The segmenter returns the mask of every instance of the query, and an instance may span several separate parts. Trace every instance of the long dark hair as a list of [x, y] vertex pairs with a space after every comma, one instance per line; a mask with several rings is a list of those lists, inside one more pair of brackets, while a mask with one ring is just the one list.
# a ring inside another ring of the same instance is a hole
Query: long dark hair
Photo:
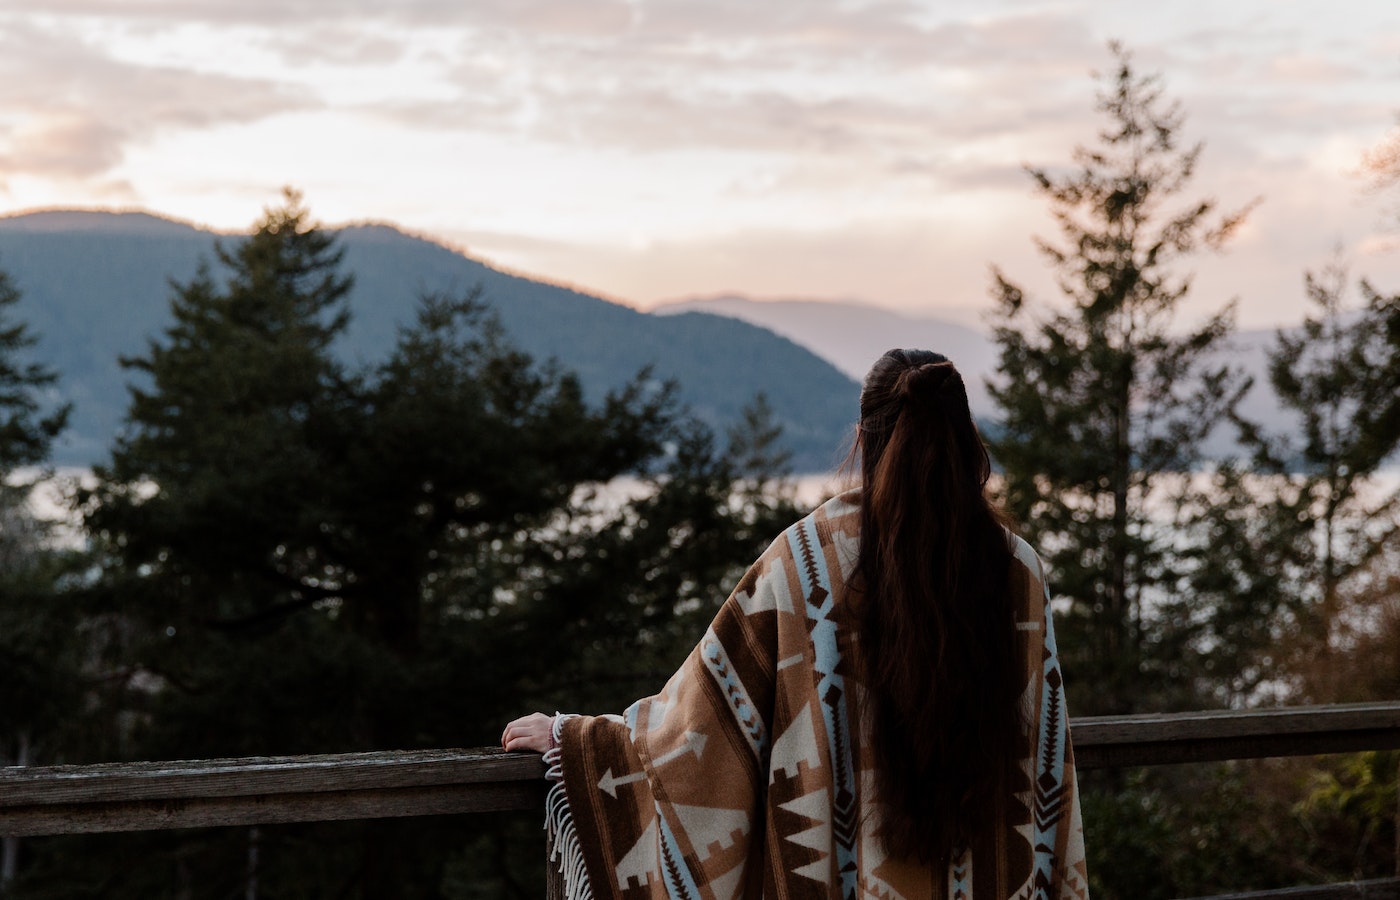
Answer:
[[1015, 611], [1010, 582], [1012, 555], [1004, 522], [985, 494], [991, 463], [972, 418], [962, 377], [945, 357], [923, 350], [891, 350], [875, 363], [862, 388], [857, 444], [862, 478], [860, 551], [852, 586], [871, 744], [878, 797], [884, 808], [882, 839], [891, 855], [943, 865], [992, 824], [1022, 746], [1021, 692], [1025, 677], [1016, 650]]

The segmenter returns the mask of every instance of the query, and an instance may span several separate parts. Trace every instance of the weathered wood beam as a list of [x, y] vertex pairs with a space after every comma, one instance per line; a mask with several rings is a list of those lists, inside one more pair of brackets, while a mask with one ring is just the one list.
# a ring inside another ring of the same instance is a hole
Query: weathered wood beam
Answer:
[[1228, 894], [1197, 898], [1193, 900], [1400, 900], [1400, 878], [1381, 879], [1313, 886], [1308, 886]]
[[1365, 703], [1306, 707], [1210, 711], [1147, 715], [1084, 718], [1073, 720], [1070, 727], [1079, 769], [1194, 763], [1225, 760], [1308, 755], [1400, 748], [1400, 703]]
[[[537, 755], [478, 750], [386, 752], [310, 756], [45, 767], [0, 768], [0, 836], [117, 831], [391, 817], [542, 808], [544, 766]], [[1400, 703], [1388, 703], [1077, 719], [1071, 724], [1078, 766], [1083, 769], [1314, 754], [1400, 747]]]
[[543, 808], [544, 767], [538, 756], [485, 749], [451, 751], [416, 751], [73, 766], [0, 768], [0, 836], [56, 834], [377, 818]]

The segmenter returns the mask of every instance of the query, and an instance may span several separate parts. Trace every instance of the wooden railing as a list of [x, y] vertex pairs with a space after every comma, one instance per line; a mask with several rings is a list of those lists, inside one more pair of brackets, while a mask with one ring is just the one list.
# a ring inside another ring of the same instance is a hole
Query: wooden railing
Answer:
[[[43, 767], [0, 768], [0, 837], [302, 822], [482, 812], [542, 808], [544, 767], [537, 755], [477, 749]], [[1400, 702], [1311, 707], [1086, 718], [1071, 723], [1079, 769], [1175, 764], [1400, 748]], [[1298, 900], [1400, 900], [1400, 878], [1228, 896]]]

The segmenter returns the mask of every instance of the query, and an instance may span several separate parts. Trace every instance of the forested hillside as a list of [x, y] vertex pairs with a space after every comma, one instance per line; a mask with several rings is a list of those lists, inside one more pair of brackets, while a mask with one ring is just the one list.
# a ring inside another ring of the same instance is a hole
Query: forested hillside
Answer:
[[[334, 230], [354, 285], [348, 295], [351, 323], [335, 349], [349, 363], [377, 363], [391, 350], [398, 329], [410, 323], [419, 297], [432, 293], [459, 297], [479, 288], [514, 344], [539, 359], [553, 359], [580, 376], [587, 396], [594, 401], [650, 366], [656, 380], [675, 380], [681, 400], [705, 423], [722, 430], [737, 422], [742, 409], [760, 392], [765, 393], [798, 471], [826, 471], [836, 464], [852, 417], [857, 386], [828, 363], [786, 339], [734, 319], [703, 314], [653, 316], [570, 289], [508, 274], [443, 246], [382, 225], [363, 225]], [[99, 461], [120, 423], [128, 400], [117, 358], [142, 353], [148, 340], [170, 321], [171, 280], [186, 282], [204, 261], [216, 269], [216, 233], [143, 214], [50, 212], [0, 219], [0, 262], [23, 295], [18, 312], [41, 338], [33, 355], [61, 375], [51, 399], [74, 403], [70, 428], [54, 449], [56, 464], [87, 465]]]

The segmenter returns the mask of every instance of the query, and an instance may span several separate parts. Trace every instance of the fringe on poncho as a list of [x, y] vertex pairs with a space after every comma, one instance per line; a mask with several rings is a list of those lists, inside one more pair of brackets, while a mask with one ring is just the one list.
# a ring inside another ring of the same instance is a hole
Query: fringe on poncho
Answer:
[[738, 898], [844, 898], [984, 900], [1088, 897], [1080, 813], [1067, 716], [1042, 567], [1030, 546], [1015, 538], [1012, 584], [1026, 586], [1018, 600], [1018, 635], [1025, 666], [1024, 702], [1029, 725], [1019, 783], [999, 811], [1000, 822], [943, 872], [887, 856], [877, 833], [881, 815], [870, 772], [862, 758], [860, 686], [850, 664], [853, 636], [841, 623], [844, 583], [856, 562], [859, 536], [858, 493], [836, 497], [783, 533], [747, 572], [689, 658], [658, 695], [635, 702], [622, 716], [559, 716], [554, 727], [558, 747], [546, 756], [552, 779], [546, 822], [553, 864], [561, 869], [568, 898], [727, 900]]

